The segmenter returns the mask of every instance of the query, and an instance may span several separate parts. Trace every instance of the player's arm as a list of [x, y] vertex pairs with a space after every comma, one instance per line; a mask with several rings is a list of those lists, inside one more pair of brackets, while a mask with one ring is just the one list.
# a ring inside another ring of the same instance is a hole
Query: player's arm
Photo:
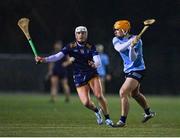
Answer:
[[64, 53], [63, 52], [59, 52], [59, 53], [46, 57], [42, 57], [38, 56], [35, 57], [36, 62], [45, 63], [51, 62], [55, 62], [63, 58], [64, 57]]
[[131, 47], [133, 47], [137, 44], [140, 39], [140, 37], [136, 36], [135, 36], [131, 43]]
[[88, 63], [92, 68], [99, 68], [97, 67], [101, 66], [101, 62], [100, 57], [99, 55], [95, 55], [94, 57], [93, 55], [93, 61], [89, 60]]
[[114, 37], [113, 40], [113, 44], [116, 51], [121, 52], [127, 50], [125, 49], [129, 49], [128, 48], [131, 44], [133, 40], [133, 38], [130, 39], [126, 42], [122, 42], [122, 43], [117, 39], [119, 38]]
[[68, 48], [69, 47], [64, 47], [61, 51], [56, 54], [46, 57], [42, 57], [36, 56], [35, 58], [36, 62], [45, 63], [51, 62], [55, 62], [62, 59], [65, 55], [67, 55], [69, 51]]
[[67, 60], [62, 63], [63, 67], [66, 67], [72, 64], [75, 60], [75, 58], [73, 57], [69, 57], [71, 56], [67, 55], [66, 59]]
[[96, 50], [95, 45], [93, 48], [92, 46], [92, 51], [93, 61], [90, 61], [89, 59], [88, 63], [91, 67], [96, 68], [97, 68], [102, 65], [101, 61], [100, 56]]
[[93, 59], [95, 67], [98, 68], [100, 66], [101, 66], [102, 63], [101, 62], [100, 55], [97, 55], [93, 56]]
[[137, 58], [138, 52], [139, 51], [135, 50], [138, 43], [140, 43], [142, 46], [141, 42], [142, 43], [141, 39], [137, 37], [136, 36], [133, 40], [129, 49], [129, 57], [131, 61], [135, 61]]
[[130, 46], [129, 53], [129, 58], [131, 61], [135, 61], [137, 58], [137, 54], [134, 47]]

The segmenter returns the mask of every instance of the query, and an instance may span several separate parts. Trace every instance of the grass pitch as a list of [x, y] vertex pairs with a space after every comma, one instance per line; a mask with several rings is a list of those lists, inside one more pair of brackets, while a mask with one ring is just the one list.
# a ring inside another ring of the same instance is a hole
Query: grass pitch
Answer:
[[[4, 95], [0, 94], [0, 136], [3, 137], [8, 136], [23, 137], [30, 136], [28, 137], [40, 136], [45, 137], [49, 136], [50, 137], [56, 136], [63, 137], [69, 136], [84, 137], [88, 136], [92, 137], [107, 136], [105, 137], [122, 136], [127, 136], [125, 137], [133, 136], [137, 137], [141, 136], [143, 137], [148, 136], [155, 137], [166, 136], [171, 137], [176, 136], [180, 137], [180, 97], [147, 97], [153, 110], [157, 112], [157, 116], [145, 124], [141, 124], [143, 110], [139, 106], [131, 97], [130, 102], [130, 110], [129, 115], [127, 121], [127, 127], [123, 128], [111, 128], [104, 125], [100, 126], [96, 124], [94, 113], [82, 106], [77, 96], [71, 97], [70, 103], [64, 103], [64, 97], [59, 96], [58, 101], [54, 104], [49, 102], [49, 95], [32, 95], [12, 94]], [[120, 112], [119, 110], [120, 108], [118, 95], [116, 96], [106, 96], [107, 100], [108, 100], [111, 117], [114, 122], [118, 121]], [[94, 102], [96, 100], [93, 98]]]

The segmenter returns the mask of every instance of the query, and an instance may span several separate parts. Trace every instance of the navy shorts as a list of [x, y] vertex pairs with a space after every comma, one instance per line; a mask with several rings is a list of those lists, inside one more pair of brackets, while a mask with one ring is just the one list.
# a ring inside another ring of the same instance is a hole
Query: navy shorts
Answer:
[[145, 74], [145, 70], [140, 70], [142, 71], [132, 71], [128, 73], [125, 73], [125, 78], [132, 78], [136, 79], [139, 83], [141, 82]]
[[67, 78], [67, 72], [65, 71], [59, 71], [53, 70], [52, 75], [53, 76], [58, 76], [60, 80], [61, 79]]
[[78, 87], [88, 84], [89, 81], [93, 78], [98, 76], [98, 73], [96, 72], [88, 72], [84, 73], [74, 74], [73, 77], [75, 86]]

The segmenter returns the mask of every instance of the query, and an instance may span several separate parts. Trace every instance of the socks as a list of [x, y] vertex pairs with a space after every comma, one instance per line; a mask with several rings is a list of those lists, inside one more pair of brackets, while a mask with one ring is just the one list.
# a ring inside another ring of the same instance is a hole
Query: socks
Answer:
[[128, 117], [124, 116], [121, 116], [120, 119], [123, 123], [126, 123], [126, 118]]
[[146, 108], [145, 110], [144, 108], [144, 112], [148, 115], [150, 114], [150, 108]]
[[105, 115], [103, 116], [105, 116], [105, 120], [108, 119], [110, 119], [109, 114]]
[[[104, 114], [105, 120], [107, 119], [111, 119], [110, 118], [109, 114], [105, 115]], [[96, 109], [95, 107], [94, 112], [98, 113], [99, 111], [97, 107]]]
[[98, 111], [99, 111], [97, 107], [96, 109], [95, 107], [94, 112], [98, 113]]

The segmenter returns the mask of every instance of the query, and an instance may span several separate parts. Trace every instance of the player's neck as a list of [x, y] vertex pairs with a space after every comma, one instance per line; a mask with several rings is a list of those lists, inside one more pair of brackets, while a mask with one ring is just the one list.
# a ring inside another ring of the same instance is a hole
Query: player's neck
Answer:
[[85, 42], [77, 42], [79, 41], [75, 42], [80, 46], [83, 46], [87, 43]]
[[125, 38], [129, 38], [130, 36], [130, 34], [128, 33], [123, 37]]

